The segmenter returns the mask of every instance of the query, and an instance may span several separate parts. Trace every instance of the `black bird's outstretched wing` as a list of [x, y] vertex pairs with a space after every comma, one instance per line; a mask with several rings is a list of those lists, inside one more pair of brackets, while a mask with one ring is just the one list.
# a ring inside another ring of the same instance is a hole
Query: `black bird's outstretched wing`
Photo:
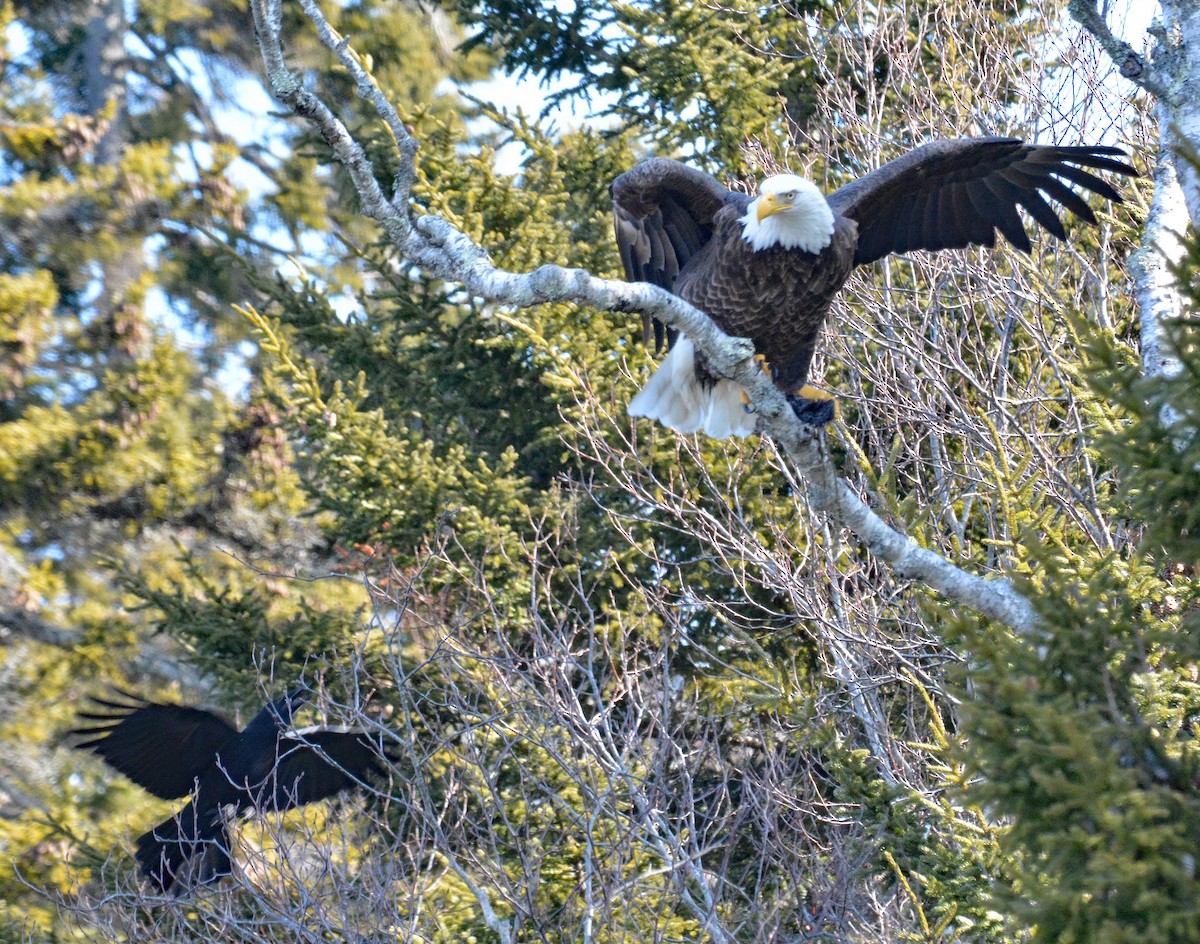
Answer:
[[137, 860], [144, 874], [164, 892], [181, 895], [230, 873], [233, 865], [230, 849], [229, 818], [253, 810], [284, 810], [327, 798], [356, 786], [369, 777], [385, 773], [387, 756], [365, 732], [315, 728], [285, 733], [284, 728], [304, 698], [304, 690], [294, 690], [263, 708], [242, 733], [211, 712], [183, 706], [157, 703], [120, 691], [118, 700], [91, 697], [96, 710], [82, 711], [78, 716], [89, 724], [70, 732], [80, 738], [75, 747], [96, 753], [112, 767], [155, 795], [168, 800], [196, 792], [182, 810], [137, 839]]
[[983, 137], [937, 141], [917, 148], [837, 190], [826, 198], [836, 213], [858, 222], [859, 234], [855, 265], [867, 264], [893, 252], [958, 248], [973, 244], [993, 247], [997, 228], [1017, 248], [1028, 253], [1032, 246], [1016, 207], [1023, 207], [1035, 221], [1061, 240], [1066, 238], [1065, 227], [1048, 198], [1091, 224], [1097, 221], [1086, 201], [1069, 184], [1121, 203], [1120, 194], [1092, 170], [1137, 176], [1135, 168], [1116, 158], [1126, 156], [1120, 148], [1104, 146], [1060, 146], [1027, 144], [1016, 138]]
[[[664, 158], [653, 158], [637, 165], [614, 180], [611, 189], [614, 206], [615, 235], [627, 280], [650, 282], [671, 291], [680, 271], [710, 240], [713, 230], [713, 217], [730, 201], [748, 202], [749, 198], [731, 191], [707, 174], [676, 161]], [[647, 346], [653, 336], [656, 354], [663, 347], [664, 324], [644, 315], [643, 324]]]
[[164, 799], [173, 799], [187, 795], [194, 789], [195, 780], [213, 765], [214, 755], [237, 735], [237, 730], [215, 714], [202, 710], [178, 705], [155, 703], [126, 692], [117, 692], [126, 703], [91, 696], [90, 701], [103, 710], [79, 712], [78, 717], [94, 726], [76, 728], [70, 733], [85, 739], [75, 744], [76, 748], [94, 752], [115, 769], [154, 795]]
[[292, 732], [278, 740], [278, 761], [259, 803], [260, 808], [284, 810], [321, 800], [357, 786], [369, 777], [382, 775], [385, 771], [383, 752], [361, 731], [342, 732], [325, 729]]
[[259, 803], [260, 807], [284, 810], [322, 800], [357, 786], [368, 777], [383, 775], [383, 754], [363, 732], [318, 729], [289, 734], [278, 741], [278, 761]]

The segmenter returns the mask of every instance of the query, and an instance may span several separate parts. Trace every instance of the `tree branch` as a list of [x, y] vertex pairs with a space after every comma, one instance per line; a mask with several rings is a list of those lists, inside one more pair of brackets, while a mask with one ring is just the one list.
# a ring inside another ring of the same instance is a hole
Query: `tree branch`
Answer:
[[[1069, 0], [1070, 15], [1101, 44], [1123, 75], [1155, 97], [1159, 131], [1159, 146], [1154, 165], [1154, 187], [1141, 246], [1128, 260], [1139, 314], [1143, 374], [1150, 377], [1174, 377], [1184, 369], [1178, 353], [1171, 348], [1163, 326], [1179, 316], [1184, 304], [1172, 270], [1183, 257], [1184, 247], [1181, 241], [1189, 220], [1200, 223], [1200, 186], [1194, 167], [1179, 154], [1181, 147], [1195, 153], [1200, 122], [1194, 79], [1200, 58], [1200, 14], [1193, 3], [1163, 2], [1162, 22], [1149, 29], [1157, 41], [1153, 63], [1148, 63], [1127, 44], [1113, 35], [1094, 0]], [[1163, 423], [1173, 425], [1179, 418], [1171, 404], [1163, 404]]]
[[1182, 260], [1185, 251], [1181, 240], [1189, 222], [1178, 166], [1183, 160], [1169, 143], [1170, 129], [1161, 125], [1169, 120], [1165, 107], [1159, 105], [1160, 145], [1154, 167], [1154, 187], [1141, 247], [1129, 258], [1129, 270], [1134, 282], [1134, 295], [1138, 306], [1143, 374], [1152, 377], [1172, 377], [1182, 373], [1183, 366], [1178, 354], [1170, 345], [1163, 326], [1181, 315], [1184, 303], [1171, 268]]
[[287, 68], [280, 33], [280, 0], [252, 0], [251, 6], [270, 87], [278, 101], [311, 123], [345, 166], [362, 201], [365, 214], [379, 223], [404, 256], [431, 276], [461, 283], [476, 297], [521, 308], [549, 302], [574, 302], [602, 310], [646, 313], [684, 332], [704, 354], [712, 372], [740, 383], [757, 409], [759, 432], [770, 436], [809, 482], [811, 506], [854, 533], [867, 549], [890, 565], [901, 576], [922, 581], [939, 593], [1019, 632], [1029, 632], [1038, 620], [1031, 604], [1004, 578], [985, 579], [968, 573], [885, 524], [837, 473], [821, 432], [798, 421], [784, 397], [752, 360], [753, 346], [748, 339], [727, 337], [704, 313], [658, 286], [598, 278], [584, 270], [548, 265], [522, 275], [497, 268], [485, 252], [448, 221], [436, 215], [411, 216], [409, 200], [417, 145], [399, 116], [348, 44], [327, 21], [314, 0], [299, 0], [321, 38], [355, 81], [360, 95], [370, 101], [396, 139], [402, 157], [391, 201], [384, 196], [365, 153], [340, 120]]
[[1168, 97], [1168, 87], [1162, 75], [1139, 53], [1128, 43], [1113, 34], [1094, 0], [1070, 0], [1068, 7], [1070, 14], [1082, 28], [1097, 40], [1115, 64], [1121, 76], [1127, 79], [1164, 102]]

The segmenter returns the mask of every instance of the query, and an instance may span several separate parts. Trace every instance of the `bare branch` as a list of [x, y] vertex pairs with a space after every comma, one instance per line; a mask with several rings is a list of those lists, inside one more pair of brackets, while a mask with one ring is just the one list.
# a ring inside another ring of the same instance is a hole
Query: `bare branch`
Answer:
[[1168, 86], [1162, 75], [1140, 54], [1128, 43], [1113, 34], [1094, 0], [1070, 0], [1068, 7], [1071, 16], [1100, 43], [1117, 67], [1120, 75], [1165, 102], [1169, 96]]
[[1029, 631], [1037, 621], [1032, 606], [1003, 577], [987, 580], [968, 573], [889, 526], [866, 505], [837, 472], [821, 432], [799, 422], [783, 396], [752, 361], [752, 342], [724, 335], [704, 313], [657, 286], [598, 278], [583, 270], [547, 265], [523, 275], [494, 267], [486, 252], [443, 218], [428, 214], [411, 221], [406, 201], [416, 147], [395, 110], [372, 81], [346, 40], [336, 34], [312, 0], [300, 0], [323, 40], [355, 80], [361, 95], [369, 100], [396, 137], [402, 158], [394, 202], [384, 197], [367, 156], [342, 123], [287, 67], [282, 49], [278, 0], [251, 0], [256, 26], [271, 89], [279, 101], [312, 123], [350, 173], [368, 216], [380, 223], [404, 255], [430, 275], [462, 283], [472, 294], [493, 302], [521, 307], [550, 302], [575, 302], [604, 310], [646, 313], [684, 332], [703, 352], [713, 372], [742, 384], [759, 414], [759, 432], [769, 435], [809, 482], [811, 507], [852, 531], [872, 553], [891, 564], [898, 575], [922, 581], [947, 597], [1020, 632]]
[[[1183, 369], [1178, 355], [1169, 348], [1163, 325], [1180, 314], [1183, 303], [1171, 269], [1183, 256], [1182, 237], [1189, 220], [1200, 221], [1200, 183], [1193, 167], [1179, 156], [1180, 146], [1194, 152], [1197, 145], [1196, 130], [1200, 125], [1195, 96], [1186, 91], [1200, 53], [1200, 15], [1193, 4], [1171, 2], [1163, 3], [1163, 20], [1150, 29], [1157, 42], [1153, 64], [1112, 33], [1094, 0], [1071, 0], [1068, 7], [1073, 18], [1100, 43], [1122, 75], [1157, 98], [1159, 144], [1154, 165], [1154, 188], [1141, 247], [1128, 260], [1139, 312], [1143, 372], [1150, 377], [1172, 377]], [[1169, 404], [1164, 406], [1164, 421], [1170, 424], [1177, 418]]]

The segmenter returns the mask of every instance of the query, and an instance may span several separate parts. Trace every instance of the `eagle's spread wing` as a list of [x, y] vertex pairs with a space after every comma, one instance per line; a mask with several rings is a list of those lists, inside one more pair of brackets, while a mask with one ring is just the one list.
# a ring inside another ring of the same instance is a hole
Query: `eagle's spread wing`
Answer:
[[101, 711], [80, 711], [78, 717], [94, 726], [78, 728], [69, 733], [85, 739], [76, 743], [75, 748], [93, 751], [115, 769], [149, 792], [163, 799], [174, 799], [191, 793], [197, 778], [212, 766], [215, 754], [239, 732], [213, 713], [189, 707], [151, 702], [126, 692], [117, 692], [125, 703], [94, 697], [89, 698]]
[[1092, 224], [1097, 220], [1082, 196], [1067, 184], [1072, 184], [1118, 203], [1122, 198], [1112, 186], [1086, 168], [1137, 176], [1136, 169], [1113, 156], [1124, 156], [1122, 149], [1104, 146], [1060, 146], [1025, 144], [1020, 139], [992, 137], [937, 141], [915, 149], [829, 195], [828, 200], [834, 211], [857, 222], [860, 234], [854, 264], [864, 265], [896, 251], [953, 249], [975, 244], [994, 246], [996, 228], [1016, 247], [1028, 253], [1032, 246], [1016, 207], [1023, 207], [1034, 220], [1061, 240], [1067, 238], [1062, 222], [1047, 197]]
[[[655, 158], [639, 164], [614, 180], [611, 190], [614, 203], [616, 240], [628, 280], [649, 282], [671, 290], [681, 269], [711, 238], [714, 215], [735, 195], [709, 175], [671, 159]], [[656, 352], [661, 349], [664, 337], [664, 325], [644, 314], [643, 325], [647, 344], [654, 338]]]

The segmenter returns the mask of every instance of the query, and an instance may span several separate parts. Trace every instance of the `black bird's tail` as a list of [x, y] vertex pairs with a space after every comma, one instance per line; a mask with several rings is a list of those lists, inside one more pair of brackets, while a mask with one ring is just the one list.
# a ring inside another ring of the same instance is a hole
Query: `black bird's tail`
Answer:
[[232, 873], [232, 863], [227, 825], [219, 812], [198, 816], [193, 804], [188, 804], [177, 814], [169, 818], [138, 838], [136, 857], [143, 873], [165, 894], [181, 896]]

